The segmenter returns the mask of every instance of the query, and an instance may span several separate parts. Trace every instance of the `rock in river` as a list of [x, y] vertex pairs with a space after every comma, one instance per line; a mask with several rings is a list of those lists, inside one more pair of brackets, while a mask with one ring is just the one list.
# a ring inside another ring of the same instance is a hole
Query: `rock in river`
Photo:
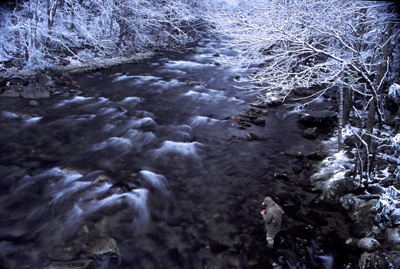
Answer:
[[35, 84], [31, 84], [25, 87], [22, 92], [21, 95], [23, 98], [31, 99], [35, 99], [46, 98], [50, 97], [50, 92], [44, 88], [41, 84], [33, 83]]
[[306, 126], [321, 127], [333, 127], [336, 122], [338, 114], [336, 112], [327, 110], [323, 110], [321, 111], [314, 111], [300, 112], [298, 115], [300, 123], [301, 123]]
[[307, 128], [302, 134], [303, 137], [309, 139], [316, 139], [318, 137], [319, 133], [317, 127], [312, 127], [314, 128]]

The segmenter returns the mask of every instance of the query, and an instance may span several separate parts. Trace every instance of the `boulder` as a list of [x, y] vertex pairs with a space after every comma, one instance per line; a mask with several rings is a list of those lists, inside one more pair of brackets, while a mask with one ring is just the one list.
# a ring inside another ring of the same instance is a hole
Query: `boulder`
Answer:
[[384, 269], [391, 268], [391, 267], [385, 256], [381, 253], [377, 252], [371, 253], [366, 252], [361, 255], [361, 256], [358, 263], [360, 269]]
[[338, 180], [334, 181], [326, 190], [324, 190], [320, 197], [320, 199], [329, 205], [334, 206], [338, 205], [342, 196], [346, 195], [346, 194], [356, 190], [359, 186], [359, 183], [354, 181], [352, 178], [346, 177], [345, 178]]
[[31, 99], [35, 99], [46, 98], [50, 97], [50, 93], [49, 91], [45, 89], [45, 87], [40, 84], [36, 83], [34, 83], [25, 87], [22, 91], [21, 96], [24, 98]]
[[312, 127], [314, 128], [307, 128], [307, 129], [303, 131], [302, 136], [307, 139], [316, 139], [318, 137], [319, 133], [317, 127]]
[[338, 114], [336, 112], [327, 110], [323, 110], [319, 111], [315, 111], [301, 112], [298, 115], [300, 123], [306, 126], [319, 127], [332, 127], [336, 124]]
[[371, 237], [365, 237], [361, 239], [357, 242], [357, 243], [358, 248], [367, 252], [373, 252], [377, 250], [381, 247], [379, 242], [375, 239]]

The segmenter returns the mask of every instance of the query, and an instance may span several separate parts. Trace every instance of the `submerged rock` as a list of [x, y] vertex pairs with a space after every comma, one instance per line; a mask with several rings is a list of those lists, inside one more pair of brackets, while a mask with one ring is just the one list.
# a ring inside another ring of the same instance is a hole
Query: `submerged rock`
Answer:
[[83, 259], [85, 260], [67, 261], [56, 261], [52, 262], [46, 266], [41, 269], [94, 269], [95, 267], [95, 263], [93, 260], [87, 259]]
[[312, 127], [314, 128], [307, 128], [307, 129], [303, 131], [302, 136], [307, 139], [316, 139], [318, 137], [319, 133], [317, 127]]
[[246, 140], [250, 141], [255, 140], [262, 141], [266, 140], [266, 138], [262, 136], [252, 133], [248, 132], [250, 133], [246, 133]]
[[88, 252], [95, 255], [101, 256], [105, 255], [108, 256], [120, 256], [120, 251], [118, 247], [117, 242], [112, 238], [104, 238], [96, 241], [90, 246]]

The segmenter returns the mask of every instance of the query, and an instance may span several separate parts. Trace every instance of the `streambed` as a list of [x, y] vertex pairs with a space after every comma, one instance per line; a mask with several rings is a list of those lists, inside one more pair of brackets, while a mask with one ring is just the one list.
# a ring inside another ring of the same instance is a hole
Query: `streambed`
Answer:
[[[356, 259], [344, 247], [343, 238], [349, 237], [345, 218], [341, 213], [329, 211], [314, 202], [318, 193], [312, 192], [308, 179], [316, 162], [298, 156], [298, 152], [307, 155], [319, 149], [319, 142], [328, 135], [322, 132], [316, 140], [303, 139], [296, 114], [284, 106], [270, 108], [263, 117], [266, 122], [265, 127], [255, 126], [243, 130], [230, 118], [249, 108], [250, 96], [235, 87], [234, 77], [254, 70], [215, 64], [220, 59], [215, 55], [234, 54], [231, 50], [221, 49], [218, 43], [205, 40], [201, 45], [203, 53], [169, 53], [144, 63], [123, 65], [73, 77], [80, 89], [78, 93], [63, 93], [41, 100], [38, 107], [29, 106], [28, 101], [21, 98], [0, 98], [0, 178], [0, 268], [41, 268], [54, 261], [70, 261], [91, 260], [98, 268], [334, 268], [353, 263]], [[261, 203], [265, 196], [270, 196], [285, 210], [283, 229], [275, 249], [267, 248], [261, 214]], [[265, 141], [246, 141], [246, 132], [252, 132], [265, 137]], [[322, 100], [324, 108], [335, 105], [327, 100]], [[32, 115], [25, 120], [21, 120], [17, 113]], [[275, 173], [286, 174], [288, 178], [277, 178]]]

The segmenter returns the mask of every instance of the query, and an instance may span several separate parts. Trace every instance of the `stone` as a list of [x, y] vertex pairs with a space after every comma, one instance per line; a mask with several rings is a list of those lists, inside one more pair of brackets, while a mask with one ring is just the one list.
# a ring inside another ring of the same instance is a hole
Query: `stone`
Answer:
[[397, 227], [393, 228], [387, 228], [386, 231], [386, 238], [388, 243], [391, 244], [392, 248], [396, 250], [400, 250], [400, 227]]
[[41, 269], [94, 269], [95, 267], [95, 263], [93, 260], [87, 259], [83, 259], [85, 260], [67, 261], [56, 261], [52, 262], [46, 266]]
[[120, 256], [120, 251], [118, 247], [117, 242], [112, 238], [104, 238], [96, 241], [90, 246], [88, 252], [95, 255], [102, 256], [104, 255], [109, 256]]
[[289, 181], [291, 180], [289, 176], [288, 175], [283, 173], [279, 173], [275, 172], [274, 175], [275, 178], [278, 179], [289, 180]]
[[48, 75], [44, 74], [40, 74], [38, 77], [39, 83], [44, 86], [47, 87], [55, 88], [56, 86], [56, 84], [54, 80]]
[[106, 175], [102, 175], [104, 174], [97, 176], [93, 183], [91, 183], [95, 185], [98, 184], [105, 183], [105, 182], [109, 183], [111, 182], [110, 178]]
[[233, 120], [243, 127], [249, 127], [253, 124], [261, 127], [265, 126], [265, 120], [261, 116], [266, 114], [269, 113], [265, 110], [254, 109], [250, 109], [245, 111], [241, 114], [231, 118], [233, 119]]
[[382, 254], [378, 252], [370, 253], [366, 252], [361, 255], [361, 256], [358, 263], [360, 269], [384, 269], [391, 268], [390, 264]]
[[367, 252], [373, 252], [377, 250], [381, 247], [380, 243], [375, 239], [370, 237], [364, 237], [357, 242], [357, 246], [362, 250], [366, 251]]
[[360, 141], [358, 137], [355, 135], [351, 135], [347, 137], [346, 137], [343, 143], [347, 146], [351, 147], [351, 148], [355, 147], [356, 143], [358, 143]]
[[43, 87], [42, 85], [34, 83], [35, 84], [31, 84], [23, 89], [21, 95], [24, 98], [31, 99], [35, 99], [46, 98], [50, 97], [50, 92]]
[[336, 123], [338, 114], [336, 112], [327, 110], [323, 110], [319, 111], [315, 111], [301, 112], [298, 115], [300, 123], [306, 126], [319, 127], [332, 127]]
[[307, 129], [303, 131], [302, 136], [307, 139], [316, 139], [318, 137], [319, 133], [317, 127], [312, 127], [314, 128], [307, 128]]
[[396, 208], [391, 214], [390, 216], [392, 224], [395, 226], [399, 226], [400, 224], [400, 208]]
[[204, 50], [200, 47], [194, 47], [192, 51], [198, 54], [203, 53], [204, 53]]
[[19, 97], [21, 96], [21, 92], [19, 91], [7, 91], [3, 93], [0, 96], [1, 97]]
[[229, 246], [222, 243], [218, 241], [211, 239], [210, 238], [209, 244], [211, 252], [211, 253], [216, 254], [220, 253], [229, 249], [230, 248]]
[[328, 158], [328, 153], [326, 151], [322, 151], [322, 150], [320, 151], [316, 151], [311, 153], [306, 156], [309, 160], [321, 161], [322, 160], [326, 158], [327, 156]]
[[198, 81], [194, 81], [188, 80], [190, 81], [186, 81], [186, 85], [187, 84], [190, 86], [198, 86], [203, 85], [201, 86], [205, 86], [207, 85], [203, 82]]
[[30, 102], [29, 100], [29, 105], [35, 107], [41, 106], [40, 105], [40, 103], [36, 100], [31, 100]]
[[252, 133], [248, 132], [247, 134], [246, 132], [246, 140], [250, 141], [255, 140], [262, 141], [266, 140], [266, 138], [262, 136]]

